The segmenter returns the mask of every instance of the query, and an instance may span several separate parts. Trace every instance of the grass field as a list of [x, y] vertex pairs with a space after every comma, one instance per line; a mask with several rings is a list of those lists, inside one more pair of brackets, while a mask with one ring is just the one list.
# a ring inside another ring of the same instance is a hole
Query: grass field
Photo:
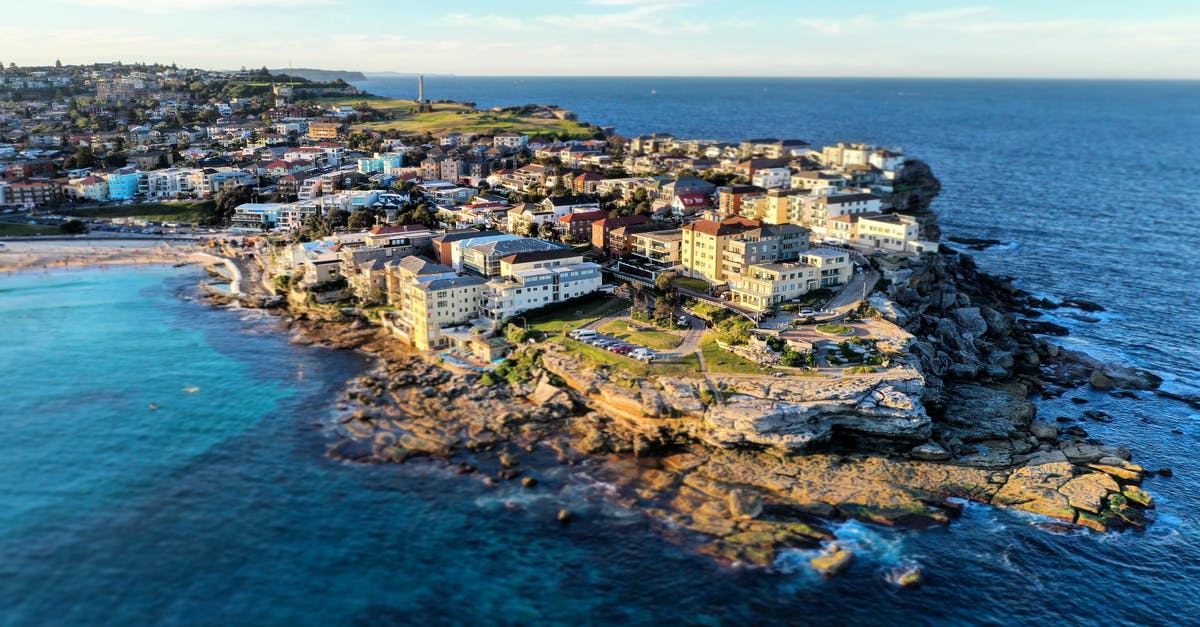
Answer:
[[390, 119], [357, 125], [379, 131], [396, 130], [404, 134], [419, 135], [430, 133], [436, 136], [454, 132], [487, 134], [502, 131], [509, 131], [533, 135], [565, 133], [576, 138], [592, 137], [594, 131], [587, 126], [576, 121], [527, 117], [477, 110], [459, 103], [434, 103], [434, 111], [427, 113], [417, 113], [417, 101], [385, 98], [377, 96], [354, 96], [350, 97], [320, 99], [321, 103], [337, 105], [355, 105], [364, 102]]
[[609, 335], [617, 339], [630, 342], [657, 350], [670, 350], [679, 346], [683, 339], [680, 335], [647, 327], [625, 320], [616, 320], [599, 327], [599, 332]]
[[154, 203], [147, 203], [128, 205], [119, 205], [76, 209], [60, 212], [66, 215], [77, 217], [102, 218], [114, 218], [133, 217], [162, 222], [181, 222], [194, 224], [204, 218], [213, 216], [215, 212], [215, 201], [205, 201]]
[[63, 233], [61, 229], [57, 226], [47, 225], [35, 225], [5, 222], [0, 222], [0, 236], [24, 236], [47, 235], [58, 235]]
[[[526, 317], [527, 328], [549, 334], [561, 334], [565, 324], [572, 330], [577, 329], [596, 320], [623, 310], [629, 307], [629, 302], [614, 296], [606, 295], [600, 295], [593, 300], [577, 304], [567, 305], [560, 311], [549, 312], [539, 315]], [[517, 324], [520, 324], [521, 317], [517, 317]]]
[[766, 369], [758, 364], [722, 348], [716, 343], [715, 338], [712, 334], [706, 334], [701, 341], [700, 349], [707, 367], [710, 372], [722, 374], [762, 374]]
[[670, 280], [673, 286], [701, 292], [707, 292], [711, 285], [706, 281], [702, 279], [690, 277], [684, 277], [680, 276]]

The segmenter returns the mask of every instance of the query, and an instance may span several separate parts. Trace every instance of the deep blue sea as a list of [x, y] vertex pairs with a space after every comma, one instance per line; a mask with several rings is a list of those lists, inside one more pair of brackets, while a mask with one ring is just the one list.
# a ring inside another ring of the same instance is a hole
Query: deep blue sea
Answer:
[[[837, 532], [863, 556], [844, 577], [824, 582], [805, 569], [803, 553], [782, 558], [783, 573], [745, 572], [718, 566], [663, 539], [642, 516], [610, 504], [584, 473], [564, 467], [535, 490], [490, 486], [431, 464], [355, 467], [325, 457], [333, 399], [342, 382], [370, 367], [356, 355], [294, 344], [257, 312], [212, 309], [184, 298], [199, 278], [196, 268], [108, 268], [0, 275], [0, 621], [0, 625], [763, 624], [1196, 624], [1200, 614], [1200, 410], [1152, 397], [1137, 401], [1084, 391], [1091, 404], [1080, 407], [1062, 399], [1039, 404], [1045, 418], [1101, 408], [1119, 419], [1085, 426], [1098, 438], [1133, 448], [1135, 459], [1152, 468], [1171, 466], [1176, 476], [1145, 482], [1159, 502], [1156, 522], [1145, 533], [1055, 535], [1033, 526], [1033, 516], [973, 505], [949, 528], [901, 532], [851, 522]], [[626, 135], [655, 131], [725, 139], [771, 136], [893, 144], [931, 163], [945, 189], [935, 204], [947, 234], [1001, 239], [1005, 245], [975, 255], [982, 266], [1048, 297], [1080, 296], [1108, 306], [1095, 323], [1060, 313], [1051, 318], [1074, 329], [1064, 343], [1157, 371], [1176, 392], [1200, 392], [1200, 324], [1191, 254], [1200, 247], [1200, 205], [1190, 188], [1200, 177], [1200, 83], [1120, 82], [717, 79], [426, 78], [430, 97], [473, 100], [482, 105], [556, 103]], [[899, 592], [882, 580], [885, 570], [909, 560], [923, 564], [929, 576], [923, 588]], [[415, 80], [385, 80], [359, 85], [385, 95], [414, 96]], [[560, 506], [580, 511], [579, 522], [563, 528], [552, 520]]]

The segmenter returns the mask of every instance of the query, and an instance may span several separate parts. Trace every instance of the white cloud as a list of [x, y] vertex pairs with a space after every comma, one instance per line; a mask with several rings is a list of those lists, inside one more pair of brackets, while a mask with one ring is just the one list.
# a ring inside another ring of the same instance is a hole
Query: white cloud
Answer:
[[694, 6], [696, 4], [691, 0], [588, 0], [588, 4], [600, 6], [634, 6], [646, 8], [652, 8], [656, 10], [668, 8], [677, 8]]
[[460, 25], [479, 26], [486, 25], [501, 28], [505, 30], [527, 30], [530, 25], [527, 21], [509, 17], [497, 15], [483, 15], [477, 16], [464, 13], [453, 13], [446, 16], [447, 21]]
[[965, 7], [940, 11], [908, 14], [900, 18], [900, 22], [913, 25], [936, 24], [959, 21], [965, 18], [971, 18], [990, 13], [992, 9], [985, 7]]
[[[676, 32], [667, 27], [665, 18], [660, 15], [670, 7], [670, 5], [652, 4], [618, 12], [544, 16], [539, 19], [549, 25], [567, 29], [618, 33], [622, 31], [638, 31], [655, 35], [666, 35]], [[693, 23], [693, 28], [700, 26]]]
[[182, 11], [202, 11], [253, 8], [290, 8], [302, 6], [330, 6], [338, 4], [343, 0], [66, 0], [71, 3], [91, 7], [108, 7], [147, 13], [170, 13]]
[[876, 22], [875, 17], [870, 15], [859, 15], [848, 19], [840, 20], [799, 18], [795, 22], [805, 28], [829, 35], [842, 35], [857, 32], [873, 26]]

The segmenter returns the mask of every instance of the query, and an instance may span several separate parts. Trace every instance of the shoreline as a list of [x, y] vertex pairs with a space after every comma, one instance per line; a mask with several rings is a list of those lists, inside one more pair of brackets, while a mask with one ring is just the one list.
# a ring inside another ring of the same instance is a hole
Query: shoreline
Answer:
[[[1044, 385], [1064, 391], [1088, 384], [1077, 369], [1082, 362], [1095, 371], [1106, 368], [1126, 386], [1141, 386], [1140, 373], [1057, 349], [1041, 338], [1035, 344], [1046, 358], [1044, 370], [1061, 369], [1044, 383], [1024, 369], [1025, 384], [996, 388], [952, 383], [955, 401], [982, 424], [954, 429], [970, 443], [951, 450], [919, 445], [910, 450], [879, 444], [835, 445], [831, 449], [787, 450], [706, 442], [702, 434], [711, 427], [712, 412], [697, 401], [698, 387], [681, 392], [688, 382], [659, 376], [630, 386], [608, 380], [611, 373], [597, 372], [568, 353], [541, 345], [529, 349], [539, 365], [528, 383], [486, 385], [477, 373], [454, 373], [431, 356], [407, 349], [365, 320], [331, 321], [289, 309], [280, 316], [297, 343], [358, 350], [379, 361], [378, 367], [352, 381], [338, 403], [339, 416], [329, 455], [355, 463], [399, 463], [418, 458], [440, 459], [460, 474], [482, 474], [489, 485], [520, 479], [524, 487], [537, 490], [538, 468], [522, 464], [520, 458], [548, 448], [557, 464], [584, 465], [594, 478], [614, 486], [614, 501], [655, 521], [665, 536], [726, 564], [771, 568], [779, 551], [791, 548], [821, 549], [812, 567], [831, 577], [853, 560], [830, 531], [834, 522], [854, 520], [895, 527], [920, 528], [950, 524], [968, 500], [1045, 516], [1037, 525], [1049, 531], [1141, 529], [1150, 523], [1143, 512], [1154, 507], [1153, 498], [1139, 487], [1143, 477], [1155, 474], [1131, 462], [1129, 450], [1061, 432], [1058, 426], [1032, 420], [1037, 408], [1029, 401]], [[647, 398], [657, 399], [659, 410], [647, 410]], [[737, 405], [757, 412], [759, 405]]]
[[[1055, 532], [1084, 527], [1103, 532], [1115, 524], [1141, 529], [1147, 522], [1130, 502], [1152, 508], [1154, 500], [1137, 486], [1147, 471], [1128, 462], [1129, 450], [1079, 440], [1052, 452], [1046, 443], [1058, 443], [1058, 431], [1049, 437], [1025, 415], [1022, 428], [1035, 443], [1023, 449], [1031, 456], [1022, 462], [964, 464], [945, 458], [917, 459], [874, 445], [819, 451], [790, 452], [715, 446], [695, 440], [707, 417], [685, 393], [667, 402], [674, 407], [657, 417], [638, 413], [642, 402], [634, 396], [621, 401], [623, 390], [569, 355], [539, 347], [538, 379], [524, 384], [484, 386], [476, 373], [456, 373], [431, 355], [410, 349], [364, 318], [338, 322], [319, 318], [318, 312], [289, 309], [278, 312], [278, 326], [294, 343], [360, 351], [376, 363], [363, 375], [345, 383], [345, 394], [335, 402], [338, 416], [327, 452], [331, 457], [357, 463], [399, 463], [418, 458], [439, 459], [458, 474], [474, 474], [490, 485], [519, 480], [526, 489], [536, 490], [545, 464], [583, 465], [592, 477], [614, 486], [614, 501], [653, 520], [667, 538], [729, 565], [772, 568], [779, 551], [794, 548], [821, 550], [812, 567], [831, 577], [852, 561], [831, 530], [838, 521], [855, 520], [888, 526], [920, 528], [950, 524], [967, 500], [1028, 511], [1065, 522], [1034, 523]], [[208, 291], [206, 302], [218, 306], [255, 297], [240, 290], [246, 279], [235, 259], [201, 251], [173, 249], [152, 255], [118, 245], [99, 255], [71, 256], [49, 269], [137, 263], [197, 262], [226, 264], [236, 279], [228, 295]], [[1084, 476], [1091, 509], [1103, 511], [1104, 493], [1122, 494], [1125, 518], [1086, 516], [1055, 494], [1057, 489]], [[1014, 394], [1022, 399], [1036, 393], [1023, 387]], [[257, 294], [262, 280], [246, 284]], [[656, 395], [680, 383], [668, 381]], [[71, 253], [48, 246], [44, 253]], [[985, 400], [979, 408], [996, 409]]]
[[[120, 240], [90, 239], [86, 240], [73, 240], [79, 245], [65, 245], [62, 240], [43, 241], [35, 240], [5, 241], [0, 251], [0, 273], [62, 269], [91, 266], [159, 264], [164, 263], [190, 263], [204, 260], [203, 253], [191, 242], [181, 245], [172, 245], [165, 243], [171, 240]], [[145, 242], [145, 245], [128, 245], [136, 242]]]

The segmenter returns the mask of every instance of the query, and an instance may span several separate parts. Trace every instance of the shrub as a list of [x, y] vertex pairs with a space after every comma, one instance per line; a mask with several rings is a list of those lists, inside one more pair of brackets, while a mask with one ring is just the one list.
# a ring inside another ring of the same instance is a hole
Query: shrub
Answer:
[[717, 338], [722, 342], [731, 345], [739, 345], [746, 344], [750, 337], [750, 331], [754, 325], [750, 320], [744, 318], [740, 317], [726, 319], [716, 324]]
[[776, 352], [785, 352], [787, 348], [787, 344], [785, 340], [779, 337], [771, 336], [766, 339], [767, 346], [772, 350]]
[[716, 403], [716, 398], [713, 392], [706, 388], [702, 388], [699, 392], [698, 396], [702, 403], [706, 405], [712, 405]]
[[529, 339], [530, 333], [525, 329], [515, 324], [509, 323], [505, 328], [505, 335], [506, 339], [516, 345], [522, 345]]

